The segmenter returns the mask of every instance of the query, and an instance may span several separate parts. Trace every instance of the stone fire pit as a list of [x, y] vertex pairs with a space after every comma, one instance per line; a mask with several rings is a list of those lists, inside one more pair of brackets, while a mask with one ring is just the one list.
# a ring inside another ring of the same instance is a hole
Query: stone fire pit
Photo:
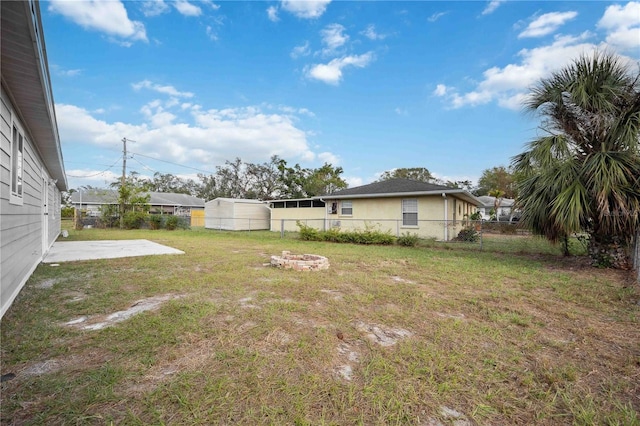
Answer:
[[283, 251], [281, 256], [271, 256], [271, 265], [277, 267], [287, 269], [292, 269], [302, 271], [314, 271], [329, 269], [329, 262], [327, 258], [322, 256], [311, 254], [294, 255], [287, 251]]

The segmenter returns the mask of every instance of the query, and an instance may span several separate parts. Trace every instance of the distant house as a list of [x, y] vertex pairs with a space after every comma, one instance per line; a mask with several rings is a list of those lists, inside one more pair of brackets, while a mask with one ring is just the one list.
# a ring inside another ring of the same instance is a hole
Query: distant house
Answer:
[[4, 315], [34, 270], [44, 257], [61, 231], [60, 212], [61, 192], [68, 189], [55, 113], [39, 4], [35, 1], [1, 1], [0, 6], [1, 49], [0, 134], [0, 318]]
[[205, 203], [205, 228], [223, 230], [269, 230], [270, 208], [263, 202], [258, 200], [250, 199], [217, 198]]
[[[416, 234], [424, 238], [434, 238], [447, 241], [456, 237], [458, 232], [464, 227], [468, 218], [481, 203], [467, 191], [434, 184], [404, 179], [393, 179], [347, 189], [319, 197], [313, 197], [310, 201], [324, 203], [324, 208], [319, 203], [315, 206], [305, 202], [305, 207], [300, 206], [300, 200], [295, 200], [299, 205], [287, 207], [286, 200], [272, 201], [272, 231], [278, 231], [284, 226], [285, 230], [290, 230], [296, 219], [318, 229], [328, 229], [333, 228], [347, 230], [373, 228], [383, 231], [388, 231], [397, 236], [406, 233]], [[284, 207], [277, 208], [275, 203], [285, 203]]]
[[511, 221], [515, 217], [520, 217], [515, 207], [515, 200], [506, 198], [499, 198], [498, 200], [499, 204], [496, 212], [496, 197], [490, 196], [479, 196], [478, 199], [482, 204], [478, 210], [484, 220], [490, 220], [493, 216], [493, 220], [506, 221]]
[[[145, 192], [140, 195], [150, 195], [149, 203], [150, 207], [149, 213], [154, 214], [160, 214], [175, 215], [185, 217], [202, 217], [205, 203], [203, 199], [186, 194], [174, 193], [150, 192]], [[92, 216], [96, 217], [100, 216], [100, 210], [103, 205], [118, 205], [118, 191], [110, 189], [94, 189], [84, 190], [85, 189], [75, 192], [71, 195], [71, 202], [74, 207], [86, 213], [87, 216]], [[192, 223], [193, 227], [199, 225]]]

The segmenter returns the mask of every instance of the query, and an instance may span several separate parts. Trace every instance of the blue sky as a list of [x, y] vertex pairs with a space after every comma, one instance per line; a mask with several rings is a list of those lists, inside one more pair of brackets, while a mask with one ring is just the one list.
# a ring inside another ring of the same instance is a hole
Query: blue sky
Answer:
[[149, 177], [158, 172], [193, 178], [239, 156], [244, 162], [263, 163], [273, 155], [304, 167], [320, 167], [325, 161], [344, 168], [343, 176], [352, 187], [374, 181], [383, 171], [401, 167], [425, 167], [441, 179], [478, 179], [484, 169], [509, 163], [539, 131], [537, 117], [523, 113], [520, 106], [529, 86], [581, 54], [598, 49], [616, 52], [633, 62], [640, 60], [640, 2], [482, 1], [247, 1], [89, 1], [51, 0], [40, 3], [59, 129], [70, 187], [107, 185], [122, 174], [122, 138], [129, 138], [127, 169]]

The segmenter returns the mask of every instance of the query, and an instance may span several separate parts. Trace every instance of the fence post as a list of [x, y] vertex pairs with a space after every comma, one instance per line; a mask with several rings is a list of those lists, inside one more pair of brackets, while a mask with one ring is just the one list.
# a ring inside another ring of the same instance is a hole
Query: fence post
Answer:
[[284, 238], [284, 231], [285, 227], [284, 223], [285, 225], [284, 219], [281, 219], [281, 239]]
[[480, 224], [480, 249], [482, 252], [483, 248], [483, 222], [481, 219]]

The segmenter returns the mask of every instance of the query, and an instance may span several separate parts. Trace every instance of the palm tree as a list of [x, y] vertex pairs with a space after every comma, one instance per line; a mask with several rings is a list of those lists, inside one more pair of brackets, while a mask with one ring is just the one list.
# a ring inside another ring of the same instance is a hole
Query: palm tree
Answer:
[[540, 81], [532, 90], [524, 106], [526, 110], [539, 114], [542, 119], [541, 128], [546, 134], [527, 145], [527, 150], [511, 159], [514, 169], [524, 177], [520, 180], [518, 203], [523, 212], [521, 220], [535, 232], [553, 241], [565, 240], [570, 233], [585, 232], [589, 235], [589, 252], [595, 265], [622, 268], [630, 268], [629, 247], [640, 226], [640, 74], [636, 69], [632, 72], [620, 57], [613, 54], [596, 52], [590, 56], [584, 55], [563, 69]]

